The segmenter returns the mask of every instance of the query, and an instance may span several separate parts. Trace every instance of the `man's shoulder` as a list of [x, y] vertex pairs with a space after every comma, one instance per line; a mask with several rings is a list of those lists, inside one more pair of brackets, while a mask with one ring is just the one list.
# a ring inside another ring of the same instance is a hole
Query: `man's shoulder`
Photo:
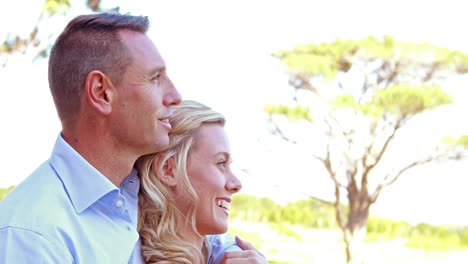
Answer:
[[46, 224], [51, 222], [50, 217], [58, 217], [61, 213], [63, 207], [67, 205], [68, 201], [67, 195], [61, 182], [48, 162], [44, 162], [29, 176], [25, 180], [19, 184], [2, 200], [0, 200], [0, 228], [11, 226], [28, 229], [34, 226]]
[[233, 251], [241, 251], [240, 247], [236, 244], [234, 237], [228, 233], [223, 233], [225, 234], [209, 235], [207, 237], [209, 243], [210, 243], [211, 247], [215, 254], [222, 252]]
[[229, 233], [225, 233], [223, 234], [211, 235], [207, 236], [208, 241], [210, 244], [214, 263], [220, 263], [222, 259], [226, 252], [235, 251], [242, 251], [242, 249], [237, 245], [233, 236], [232, 237]]

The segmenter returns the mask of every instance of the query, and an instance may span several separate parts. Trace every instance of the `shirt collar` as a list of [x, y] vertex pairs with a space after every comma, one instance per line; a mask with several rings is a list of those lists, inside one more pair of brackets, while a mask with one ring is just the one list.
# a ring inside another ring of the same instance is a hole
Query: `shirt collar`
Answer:
[[139, 191], [140, 185], [140, 178], [139, 178], [137, 170], [133, 168], [129, 176], [123, 180], [119, 188], [120, 188], [121, 192], [124, 193], [129, 194], [133, 197], [137, 197]]
[[117, 189], [118, 188], [101, 173], [97, 170], [77, 152], [59, 135], [57, 139], [50, 159], [50, 163], [61, 180], [78, 215], [105, 195]]

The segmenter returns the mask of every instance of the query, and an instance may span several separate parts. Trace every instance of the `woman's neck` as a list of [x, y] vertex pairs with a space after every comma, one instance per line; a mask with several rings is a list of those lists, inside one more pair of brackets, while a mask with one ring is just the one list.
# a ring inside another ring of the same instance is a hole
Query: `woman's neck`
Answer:
[[179, 234], [185, 241], [190, 243], [195, 246], [195, 247], [201, 251], [203, 247], [203, 245], [204, 237], [196, 233], [189, 224], [188, 224], [183, 227], [178, 226]]
[[[192, 244], [195, 248], [199, 250], [198, 252], [192, 252], [192, 253], [194, 264], [204, 264], [202, 258], [201, 260], [199, 256], [201, 252], [203, 256], [203, 253], [204, 237], [199, 234], [193, 229], [191, 224], [187, 222], [185, 218], [178, 216], [177, 223], [177, 228], [179, 236], [186, 242]], [[194, 248], [193, 251], [195, 250]]]

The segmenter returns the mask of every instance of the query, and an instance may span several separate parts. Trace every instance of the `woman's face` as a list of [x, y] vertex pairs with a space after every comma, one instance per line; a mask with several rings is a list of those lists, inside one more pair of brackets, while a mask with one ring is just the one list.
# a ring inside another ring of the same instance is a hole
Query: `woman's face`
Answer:
[[[240, 190], [242, 186], [240, 181], [232, 172], [230, 167], [231, 159], [231, 154], [229, 142], [223, 126], [216, 124], [204, 124], [195, 135], [195, 142], [187, 162], [187, 172], [191, 183], [199, 198], [199, 207], [196, 213], [196, 225], [199, 233], [203, 235], [223, 233], [227, 231], [228, 227], [229, 206], [231, 201], [232, 195]], [[191, 205], [193, 201], [184, 201]]]

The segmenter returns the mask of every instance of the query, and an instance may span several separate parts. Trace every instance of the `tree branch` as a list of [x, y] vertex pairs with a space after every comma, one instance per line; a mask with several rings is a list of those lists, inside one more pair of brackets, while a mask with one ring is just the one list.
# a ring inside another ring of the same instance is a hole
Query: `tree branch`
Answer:
[[[387, 137], [383, 146], [380, 150], [375, 159], [370, 165], [366, 164], [368, 161], [367, 156], [371, 155], [370, 154], [365, 156], [367, 158], [364, 158], [362, 162], [363, 168], [363, 174], [362, 181], [361, 185], [363, 185], [367, 186], [370, 173], [380, 161], [382, 158], [388, 147], [390, 143], [394, 138], [396, 133], [399, 129], [401, 125], [400, 121], [398, 121], [394, 124], [392, 132], [389, 137]], [[374, 144], [372, 144], [371, 149], [372, 149]]]
[[270, 115], [268, 120], [269, 124], [273, 126], [273, 128], [270, 128], [270, 132], [274, 135], [279, 137], [283, 140], [294, 144], [297, 144], [297, 141], [294, 140], [285, 135], [285, 134], [281, 128], [279, 127], [277, 123], [273, 121], [271, 115]]
[[344, 233], [345, 235], [346, 233], [346, 225], [347, 225], [344, 219], [344, 214], [341, 205], [341, 197], [340, 188], [339, 186], [335, 184], [335, 201], [334, 205], [336, 213], [336, 219], [339, 226]]
[[455, 160], [459, 158], [457, 157], [452, 157], [450, 156], [450, 152], [449, 150], [445, 150], [438, 153], [434, 155], [429, 155], [427, 158], [416, 161], [413, 162], [409, 164], [401, 169], [393, 176], [391, 174], [387, 174], [384, 178], [382, 182], [376, 188], [372, 196], [371, 202], [374, 203], [377, 199], [381, 192], [385, 187], [389, 186], [395, 182], [400, 178], [402, 174], [412, 168], [436, 161], [440, 161], [446, 158], [451, 160]]

